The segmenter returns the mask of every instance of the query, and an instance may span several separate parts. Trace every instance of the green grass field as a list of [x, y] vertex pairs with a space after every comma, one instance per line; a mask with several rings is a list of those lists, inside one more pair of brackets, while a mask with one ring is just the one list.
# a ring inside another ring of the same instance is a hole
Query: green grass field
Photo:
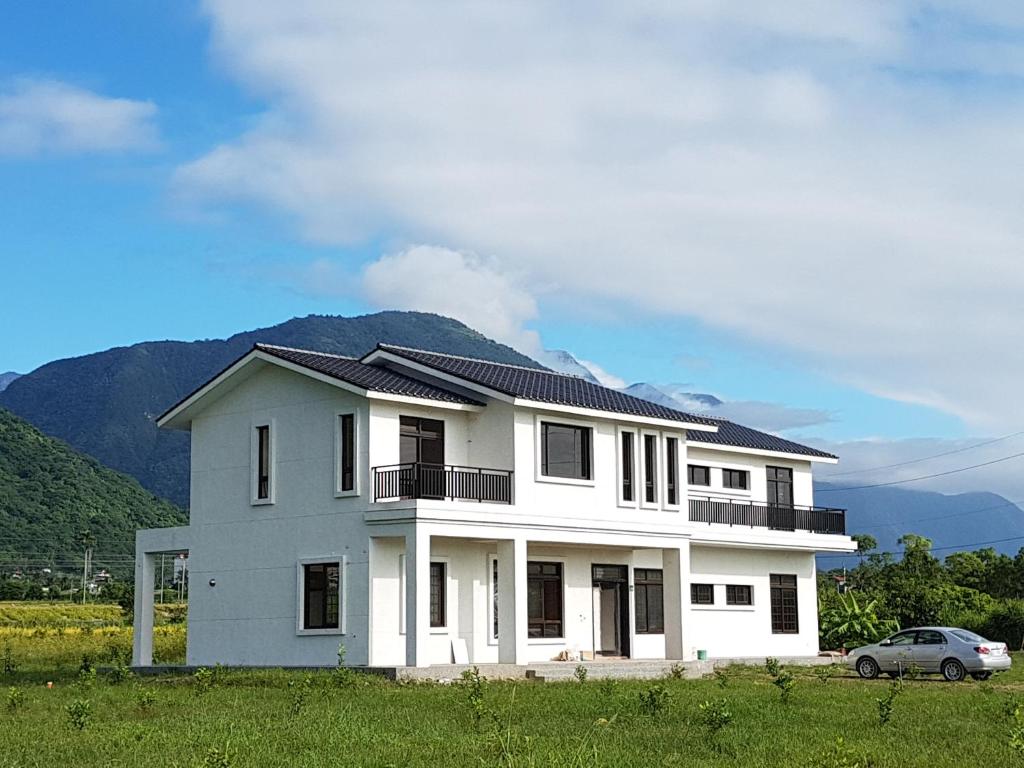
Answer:
[[[118, 649], [98, 641], [96, 633], [66, 633], [60, 637], [36, 634], [0, 637], [0, 696], [0, 766], [483, 766], [805, 766], [819, 768], [926, 766], [1024, 766], [1024, 752], [1011, 745], [1013, 729], [1024, 727], [1024, 713], [1014, 717], [1013, 708], [1024, 704], [1024, 657], [1016, 656], [1014, 670], [983, 683], [948, 684], [932, 678], [905, 682], [888, 723], [880, 726], [878, 699], [889, 691], [888, 680], [862, 681], [841, 671], [823, 683], [810, 669], [792, 668], [796, 680], [788, 704], [764, 669], [732, 668], [726, 679], [549, 683], [399, 684], [356, 673], [215, 670], [199, 675], [132, 677], [117, 682], [102, 672], [93, 680], [77, 671], [83, 652], [103, 664], [102, 651]], [[713, 737], [700, 704], [724, 702], [733, 719]]]

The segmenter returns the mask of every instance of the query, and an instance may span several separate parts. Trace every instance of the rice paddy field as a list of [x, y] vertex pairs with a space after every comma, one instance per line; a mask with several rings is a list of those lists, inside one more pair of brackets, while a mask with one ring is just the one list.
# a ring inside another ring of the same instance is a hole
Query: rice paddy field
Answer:
[[[580, 679], [559, 683], [499, 682], [473, 678], [450, 684], [401, 684], [353, 671], [203, 670], [188, 674], [135, 677], [124, 666], [124, 651], [130, 647], [130, 628], [117, 625], [75, 627], [66, 622], [59, 626], [0, 626], [0, 766], [557, 766], [799, 766], [837, 768], [896, 766], [1024, 766], [1024, 657], [1016, 656], [1014, 670], [985, 682], [950, 684], [934, 679], [862, 681], [841, 669], [731, 667], [710, 678], [627, 681]], [[158, 628], [157, 655], [168, 663], [179, 661], [184, 648], [183, 626], [171, 623]]]

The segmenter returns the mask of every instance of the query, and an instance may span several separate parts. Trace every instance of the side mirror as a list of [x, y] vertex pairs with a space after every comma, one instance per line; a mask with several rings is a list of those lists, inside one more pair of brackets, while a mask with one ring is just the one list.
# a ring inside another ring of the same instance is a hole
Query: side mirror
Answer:
[[887, 638], [882, 640], [879, 644], [879, 645], [884, 647], [886, 646], [890, 646], [893, 644], [891, 639]]

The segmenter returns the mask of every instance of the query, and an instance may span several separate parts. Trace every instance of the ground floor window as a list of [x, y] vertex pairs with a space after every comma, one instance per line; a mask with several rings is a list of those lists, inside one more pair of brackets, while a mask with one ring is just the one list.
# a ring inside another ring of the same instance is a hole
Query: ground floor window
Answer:
[[338, 562], [305, 564], [303, 568], [303, 629], [339, 629], [340, 566]]
[[536, 638], [559, 638], [563, 636], [563, 595], [562, 564], [547, 562], [527, 562], [528, 605], [528, 636]]
[[726, 585], [726, 601], [728, 605], [742, 605], [747, 606], [752, 605], [752, 590], [750, 585]]
[[634, 569], [634, 589], [636, 634], [664, 634], [663, 587], [663, 571], [659, 569]]
[[430, 562], [430, 627], [446, 627], [446, 565], [442, 562]]
[[791, 575], [770, 574], [770, 579], [772, 632], [790, 634], [799, 632], [798, 618], [797, 587], [797, 576]]
[[714, 604], [714, 584], [701, 584], [695, 583], [691, 585], [691, 604], [709, 605]]

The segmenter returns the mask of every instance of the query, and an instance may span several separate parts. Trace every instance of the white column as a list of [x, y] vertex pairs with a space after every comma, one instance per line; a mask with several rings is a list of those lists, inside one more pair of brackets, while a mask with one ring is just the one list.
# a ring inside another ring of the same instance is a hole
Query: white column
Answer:
[[664, 602], [665, 644], [666, 659], [691, 660], [692, 654], [687, 644], [688, 628], [691, 614], [689, 609], [690, 567], [690, 542], [683, 542], [679, 546], [663, 549]]
[[498, 572], [498, 608], [499, 618], [498, 627], [499, 663], [523, 665], [527, 663], [528, 618], [527, 607], [527, 543], [525, 539], [499, 540], [497, 548]]
[[406, 535], [405, 577], [406, 589], [406, 666], [429, 667], [430, 599], [430, 534], [415, 526]]
[[138, 667], [152, 666], [153, 660], [154, 587], [156, 555], [140, 551], [137, 547], [135, 562], [134, 612], [133, 623], [133, 648], [132, 665]]

